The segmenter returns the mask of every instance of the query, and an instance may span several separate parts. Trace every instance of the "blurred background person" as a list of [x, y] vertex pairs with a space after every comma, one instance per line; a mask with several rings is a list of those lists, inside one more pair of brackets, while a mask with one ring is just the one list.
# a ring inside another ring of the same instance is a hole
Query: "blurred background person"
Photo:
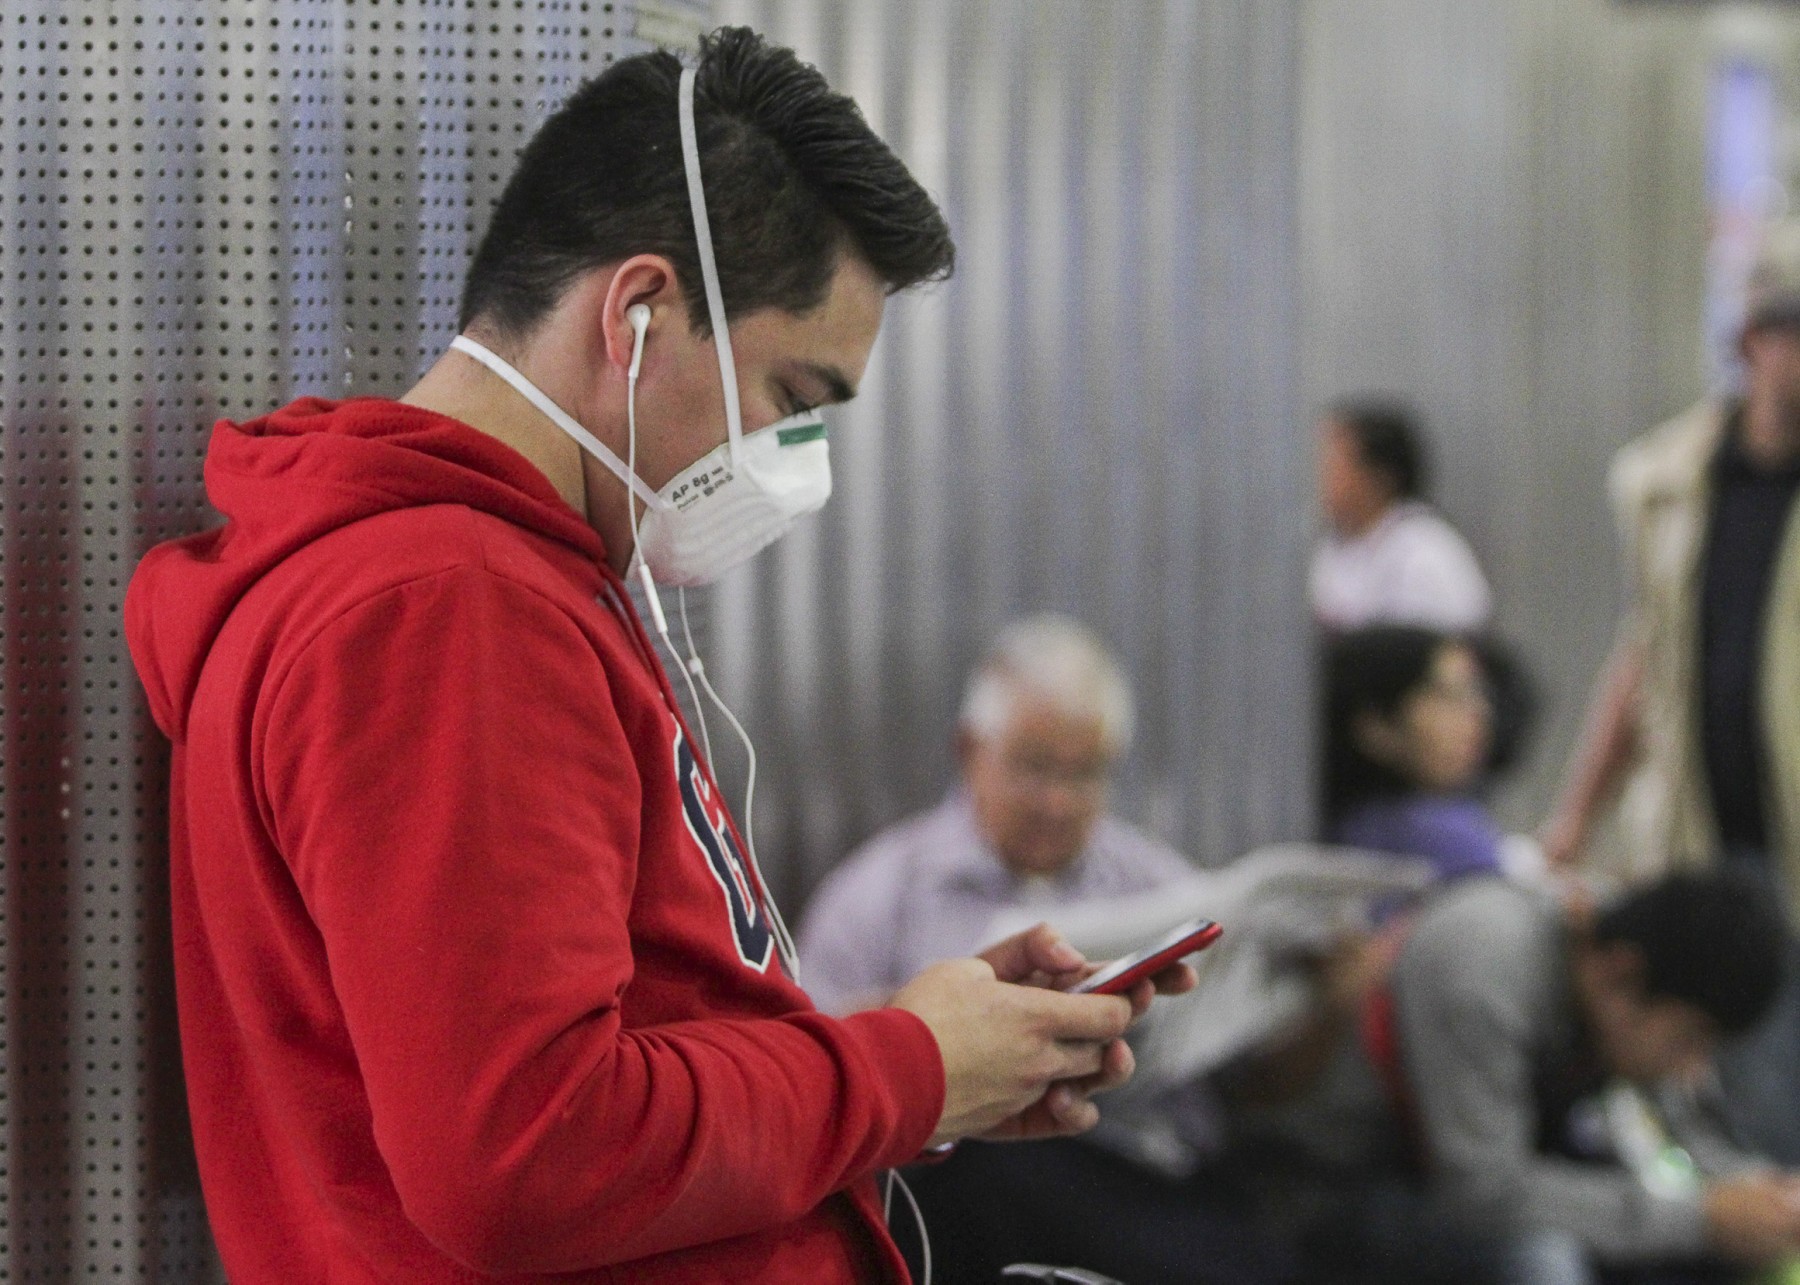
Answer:
[[1725, 874], [1679, 874], [1626, 895], [1596, 914], [1502, 877], [1476, 877], [1441, 886], [1414, 915], [1386, 930], [1391, 969], [1364, 973], [1359, 1017], [1330, 1068], [1295, 1099], [1241, 1128], [1242, 1158], [1301, 1248], [1307, 1281], [1393, 1285], [1637, 1285], [1737, 1281], [1788, 1260], [1800, 1246], [1800, 1180], [1734, 1145], [1706, 1090], [1711, 1059], [1723, 1041], [1755, 1024], [1778, 993], [1784, 945], [1780, 916], [1753, 881]]
[[[1500, 879], [1475, 879], [1446, 890], [1409, 927], [1388, 985], [1377, 992], [1364, 1025], [1366, 1046], [1415, 1149], [1427, 1201], [1483, 1246], [1507, 1283], [1740, 1280], [1800, 1249], [1800, 1184], [1735, 1148], [1692, 1099], [1721, 1041], [1750, 1028], [1767, 1010], [1780, 986], [1784, 945], [1780, 917], [1752, 882], [1721, 876], [1679, 875], [1624, 896], [1590, 920], [1549, 896]], [[1659, 1118], [1652, 1104], [1665, 1095], [1675, 1111]]]
[[1323, 799], [1325, 840], [1363, 849], [1426, 858], [1441, 878], [1499, 870], [1503, 833], [1479, 795], [1492, 747], [1493, 711], [1484, 669], [1474, 647], [1453, 636], [1417, 626], [1376, 625], [1337, 636], [1327, 642]]
[[[798, 940], [802, 976], [819, 1007], [840, 1014], [879, 1004], [917, 970], [911, 965], [966, 954], [997, 913], [1016, 907], [1051, 909], [1154, 889], [1182, 880], [1194, 869], [1181, 854], [1106, 811], [1108, 785], [1131, 740], [1134, 717], [1130, 685], [1116, 660], [1087, 628], [1067, 617], [1044, 613], [1017, 621], [1002, 631], [967, 682], [956, 735], [959, 781], [936, 808], [893, 825], [864, 844], [823, 882], [805, 914]], [[935, 1273], [941, 1279], [976, 1282], [996, 1279], [1002, 1265], [1022, 1260], [1077, 1264], [1137, 1284], [1280, 1281], [1285, 1259], [1254, 1231], [1242, 1202], [1205, 1162], [1218, 1141], [1215, 1106], [1203, 1085], [1177, 1091], [1155, 1107], [1143, 1132], [1114, 1112], [1101, 1137], [1071, 1148], [1057, 1144], [961, 1146], [948, 1160], [909, 1172], [929, 1230]]]
[[[1618, 800], [1633, 874], [1729, 861], [1756, 873], [1793, 918], [1800, 909], [1800, 532], [1793, 501], [1800, 484], [1800, 223], [1789, 220], [1768, 228], [1751, 273], [1740, 340], [1742, 395], [1709, 398], [1621, 450], [1607, 482], [1625, 549], [1630, 600], [1611, 656], [1596, 686], [1586, 732], [1570, 763], [1561, 799], [1544, 830], [1545, 853], [1557, 864], [1581, 860], [1600, 814]], [[1788, 1163], [1800, 1163], [1800, 988], [1791, 985], [1770, 1021], [1722, 1064], [1735, 1113], [1747, 1135]]]
[[1319, 428], [1319, 496], [1328, 530], [1313, 554], [1309, 582], [1313, 615], [1327, 630], [1342, 631], [1376, 623], [1407, 623], [1466, 633], [1484, 630], [1492, 617], [1492, 594], [1483, 571], [1465, 538], [1428, 502], [1429, 460], [1423, 432], [1413, 412], [1399, 401], [1371, 398], [1340, 401], [1323, 416]]

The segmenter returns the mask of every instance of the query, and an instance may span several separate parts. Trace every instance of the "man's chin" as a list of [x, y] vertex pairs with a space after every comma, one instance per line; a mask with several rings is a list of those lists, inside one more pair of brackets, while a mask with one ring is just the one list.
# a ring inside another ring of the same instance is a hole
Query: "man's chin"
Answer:
[[1050, 878], [1060, 874], [1072, 863], [1075, 854], [1059, 849], [1049, 851], [1041, 850], [1029, 851], [1015, 857], [1009, 864], [1016, 873], [1024, 877]]

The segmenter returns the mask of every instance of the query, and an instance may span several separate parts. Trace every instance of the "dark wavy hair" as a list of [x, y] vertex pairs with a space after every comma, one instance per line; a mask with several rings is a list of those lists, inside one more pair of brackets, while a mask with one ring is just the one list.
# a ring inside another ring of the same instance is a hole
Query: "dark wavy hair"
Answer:
[[1415, 626], [1374, 625], [1332, 637], [1326, 641], [1324, 685], [1324, 740], [1322, 807], [1326, 835], [1350, 810], [1363, 802], [1411, 794], [1418, 786], [1394, 768], [1370, 756], [1361, 746], [1355, 730], [1358, 720], [1370, 714], [1386, 720], [1396, 717], [1409, 698], [1429, 681], [1433, 663], [1444, 647], [1462, 641], [1453, 635]]
[[1768, 1013], [1783, 982], [1787, 932], [1774, 889], [1763, 879], [1730, 869], [1709, 873], [1678, 873], [1625, 896], [1599, 914], [1591, 934], [1596, 941], [1625, 943], [1635, 948], [1644, 961], [1644, 992], [1648, 997], [1683, 1001], [1705, 1012], [1726, 1035], [1742, 1034]]
[[1424, 436], [1415, 411], [1396, 399], [1374, 397], [1345, 398], [1329, 407], [1328, 416], [1348, 430], [1355, 440], [1362, 465], [1387, 479], [1397, 499], [1423, 499], [1430, 481], [1429, 459]]
[[[955, 249], [940, 210], [890, 148], [871, 131], [853, 100], [832, 91], [818, 70], [745, 28], [721, 28], [701, 41], [695, 83], [696, 128], [710, 224], [728, 318], [773, 308], [800, 314], [822, 302], [844, 252], [860, 255], [892, 292], [951, 274]], [[696, 333], [710, 333], [680, 144], [677, 111], [680, 59], [666, 51], [623, 59], [583, 86], [540, 128], [525, 149], [478, 247], [465, 286], [458, 323], [465, 328], [478, 319], [515, 338], [529, 333], [580, 274], [639, 253], [661, 254], [673, 263]]]
[[1477, 661], [1490, 701], [1489, 746], [1480, 781], [1489, 785], [1523, 760], [1535, 731], [1539, 703], [1537, 684], [1529, 670], [1508, 645], [1490, 636], [1472, 637], [1414, 626], [1377, 625], [1326, 637], [1324, 655], [1322, 821], [1326, 837], [1351, 808], [1365, 802], [1411, 794], [1418, 786], [1393, 768], [1370, 757], [1360, 746], [1354, 730], [1358, 718], [1370, 714], [1390, 720], [1429, 679], [1431, 667], [1443, 647], [1453, 644], [1468, 648]]

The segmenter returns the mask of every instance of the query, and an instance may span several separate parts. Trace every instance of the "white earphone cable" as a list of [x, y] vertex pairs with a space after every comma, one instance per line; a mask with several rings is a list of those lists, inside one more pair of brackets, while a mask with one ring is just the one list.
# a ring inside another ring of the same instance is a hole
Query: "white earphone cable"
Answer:
[[[680, 664], [679, 654], [673, 642], [652, 573], [642, 554], [637, 506], [629, 485], [626, 495], [633, 537], [633, 552], [654, 626], [686, 683], [692, 705], [701, 721], [702, 746], [710, 772], [713, 768], [710, 741], [699, 696], [687, 666]], [[630, 476], [635, 478], [635, 454], [637, 438], [635, 412], [636, 371], [644, 336], [641, 328], [637, 335], [637, 348], [628, 378], [627, 412], [628, 426], [627, 468]]]
[[[688, 656], [684, 662], [670, 642], [670, 653], [689, 675], [698, 677], [705, 683], [704, 669], [699, 659], [689, 623], [685, 586], [677, 586], [678, 610]], [[707, 717], [694, 690], [691, 676], [688, 685], [694, 704], [695, 717], [699, 723], [702, 740], [709, 768], [717, 771], [711, 743]], [[749, 825], [749, 818], [746, 814], [746, 830]], [[709, 695], [712, 689], [708, 686]]]
[[893, 1193], [897, 1185], [910, 1207], [919, 1236], [921, 1249], [921, 1285], [931, 1285], [932, 1275], [932, 1261], [930, 1241], [922, 1211], [908, 1185], [896, 1169], [888, 1169], [883, 1199], [883, 1222], [891, 1227], [891, 1205]]
[[769, 890], [757, 856], [754, 834], [754, 803], [758, 761], [753, 742], [739, 720], [714, 689], [694, 645], [688, 622], [684, 587], [678, 587], [678, 605], [689, 650], [686, 667], [699, 681], [710, 700], [736, 733], [747, 754], [747, 770], [743, 832], [751, 867], [762, 890], [778, 948], [791, 977], [799, 984], [797, 950], [790, 932]]
[[[762, 906], [767, 910], [775, 943], [789, 976], [799, 984], [797, 951], [790, 932], [770, 892], [756, 853], [754, 834], [754, 807], [757, 755], [747, 731], [711, 685], [692, 638], [683, 586], [677, 586], [679, 610], [689, 653], [684, 664], [673, 641], [652, 573], [641, 552], [637, 507], [628, 486], [627, 495], [636, 561], [655, 628], [684, 679], [700, 728], [708, 770], [718, 779], [708, 729], [695, 678], [738, 736], [747, 754], [747, 773], [742, 833]], [[636, 358], [628, 375], [627, 404], [628, 435], [627, 466], [629, 475], [635, 479], [636, 422], [635, 415]], [[640, 330], [636, 339], [641, 350], [644, 333]]]

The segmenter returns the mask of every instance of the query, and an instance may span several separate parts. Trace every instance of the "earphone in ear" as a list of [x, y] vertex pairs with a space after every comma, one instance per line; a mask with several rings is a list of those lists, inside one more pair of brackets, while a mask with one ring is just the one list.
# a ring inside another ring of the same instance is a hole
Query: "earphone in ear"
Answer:
[[627, 377], [635, 379], [639, 372], [647, 329], [651, 318], [651, 310], [647, 305], [641, 303], [630, 306], [626, 311], [626, 319], [633, 328], [635, 333], [633, 352]]

